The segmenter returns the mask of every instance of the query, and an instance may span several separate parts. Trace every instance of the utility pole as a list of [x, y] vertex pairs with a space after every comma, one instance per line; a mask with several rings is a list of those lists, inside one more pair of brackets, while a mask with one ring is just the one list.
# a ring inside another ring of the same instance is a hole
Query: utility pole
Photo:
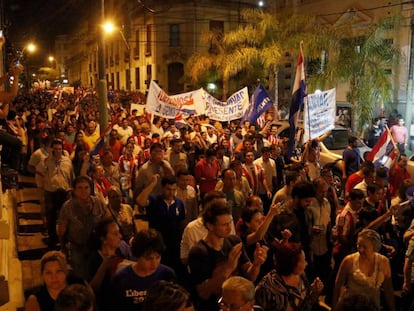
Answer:
[[[105, 35], [103, 30], [98, 26], [99, 31], [98, 36], [98, 82], [98, 91], [99, 111], [100, 115], [99, 122], [101, 135], [104, 131], [108, 124], [107, 92], [106, 70], [105, 65]], [[105, 1], [101, 0], [101, 25], [103, 25], [105, 21]]]

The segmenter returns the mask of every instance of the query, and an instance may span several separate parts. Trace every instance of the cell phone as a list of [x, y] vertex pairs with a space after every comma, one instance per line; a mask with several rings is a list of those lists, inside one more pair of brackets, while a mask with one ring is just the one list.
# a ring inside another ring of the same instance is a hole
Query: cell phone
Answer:
[[3, 30], [0, 30], [0, 37], [3, 37]]

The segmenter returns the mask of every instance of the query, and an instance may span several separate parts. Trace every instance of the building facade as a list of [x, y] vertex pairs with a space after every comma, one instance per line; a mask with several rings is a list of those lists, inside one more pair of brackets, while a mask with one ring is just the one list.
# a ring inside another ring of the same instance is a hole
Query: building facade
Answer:
[[[105, 71], [109, 89], [139, 91], [145, 93], [151, 80], [157, 80], [160, 86], [171, 94], [186, 91], [192, 87], [185, 85], [183, 80], [184, 66], [189, 57], [193, 54], [211, 48], [200, 42], [200, 35], [204, 32], [216, 28], [227, 31], [237, 28], [241, 22], [241, 11], [245, 8], [257, 8], [258, 1], [181, 0], [171, 1], [106, 1], [105, 3], [105, 17], [112, 19], [119, 28], [114, 34], [105, 37]], [[406, 1], [370, 0], [359, 1], [347, 0], [340, 1], [318, 0], [286, 0], [282, 1], [264, 1], [263, 10], [276, 11], [287, 10], [299, 13], [314, 13], [321, 22], [333, 24], [351, 20], [356, 27], [365, 27], [389, 15], [400, 14], [404, 17], [404, 26], [397, 29], [390, 29], [388, 43], [401, 47], [402, 59], [398, 65], [384, 69], [390, 76], [394, 89], [392, 106], [406, 117], [407, 124], [411, 124], [412, 90], [412, 65], [411, 55], [412, 35], [411, 18], [413, 10], [413, 4]], [[57, 58], [65, 60], [63, 66], [68, 75], [70, 82], [78, 85], [96, 87], [98, 72], [98, 53], [97, 48], [99, 9], [95, 19], [91, 19], [75, 30], [76, 33], [65, 38], [59, 38], [68, 48], [56, 51]], [[278, 76], [278, 99], [282, 106], [290, 101], [296, 59], [288, 54]], [[347, 103], [347, 82], [337, 86], [337, 102]]]

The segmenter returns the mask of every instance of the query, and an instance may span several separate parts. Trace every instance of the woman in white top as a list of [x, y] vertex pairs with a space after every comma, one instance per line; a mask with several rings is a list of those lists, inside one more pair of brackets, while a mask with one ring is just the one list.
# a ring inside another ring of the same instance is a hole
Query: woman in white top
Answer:
[[388, 308], [387, 310], [396, 311], [394, 300], [391, 276], [391, 270], [389, 260], [384, 256], [378, 253], [381, 247], [381, 242], [379, 234], [375, 231], [370, 229], [364, 229], [358, 235], [357, 246], [358, 252], [351, 254], [344, 258], [339, 269], [336, 279], [332, 304], [333, 311], [337, 303], [342, 298], [341, 291], [342, 287], [346, 287], [342, 294], [348, 294], [363, 293], [373, 298], [379, 306], [380, 304], [380, 294], [381, 288], [383, 288], [386, 303]]

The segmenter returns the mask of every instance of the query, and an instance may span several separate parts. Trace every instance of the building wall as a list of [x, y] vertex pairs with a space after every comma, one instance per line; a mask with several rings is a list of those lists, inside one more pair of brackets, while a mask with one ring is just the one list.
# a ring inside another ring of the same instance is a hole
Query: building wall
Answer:
[[[126, 34], [126, 42], [130, 48], [129, 53], [127, 47], [119, 31], [106, 38], [106, 71], [108, 79], [108, 86], [115, 89], [128, 90], [126, 70], [130, 69], [131, 90], [146, 91], [151, 79], [157, 80], [162, 87], [168, 87], [168, 65], [175, 63], [185, 63], [191, 54], [209, 48], [200, 44], [200, 34], [209, 29], [210, 20], [223, 21], [225, 31], [236, 28], [240, 21], [240, 13], [243, 8], [256, 6], [256, 0], [232, 1], [204, 0], [200, 1], [177, 0], [154, 5], [155, 14], [142, 7], [132, 7], [129, 13], [129, 19], [118, 20], [118, 24], [129, 26], [131, 30]], [[69, 39], [69, 58], [65, 64], [70, 81], [80, 81], [83, 86], [96, 86], [97, 67], [97, 51], [90, 43], [94, 40], [80, 39], [82, 33], [89, 30], [89, 37], [97, 38], [97, 27], [92, 34], [90, 30], [86, 26], [76, 30], [77, 39]], [[172, 24], [179, 25], [179, 46], [170, 46], [170, 28]], [[121, 10], [126, 8], [121, 4], [112, 5], [107, 0], [110, 10]], [[64, 59], [64, 52], [57, 52], [59, 59]], [[118, 16], [125, 15], [120, 12], [111, 12], [111, 15]], [[135, 73], [139, 69], [139, 80]], [[185, 90], [184, 84], [180, 92]], [[110, 15], [107, 9], [106, 15]]]
[[[225, 31], [236, 28], [241, 21], [240, 13], [243, 8], [256, 6], [257, 1], [221, 1], [207, 0], [189, 1], [183, 0], [155, 2], [154, 7], [149, 8], [141, 7], [126, 0], [118, 0], [110, 9], [106, 14], [118, 16], [118, 25], [125, 25], [126, 42], [130, 48], [129, 52], [119, 32], [106, 37], [106, 70], [109, 88], [128, 90], [126, 70], [130, 69], [130, 89], [143, 92], [147, 90], [151, 79], [156, 80], [167, 92], [169, 84], [168, 65], [175, 63], [184, 64], [192, 54], [210, 48], [200, 42], [200, 35], [209, 29], [211, 21], [223, 21]], [[356, 1], [352, 0], [333, 1], [329, 0], [283, 0], [269, 3], [265, 10], [278, 10], [289, 9], [297, 12], [316, 13], [321, 21], [333, 24], [352, 18], [356, 27], [365, 27], [385, 16], [400, 13], [406, 17], [406, 27], [391, 31], [389, 35], [393, 42], [401, 47], [402, 57], [399, 65], [389, 69], [394, 87], [394, 103], [400, 112], [405, 110], [407, 98], [409, 60], [411, 41], [411, 33], [410, 20], [413, 8], [412, 4], [398, 5], [403, 1], [373, 0]], [[65, 65], [71, 82], [79, 80], [83, 86], [96, 86], [98, 70], [96, 40], [98, 27], [90, 28], [86, 23], [72, 35], [60, 40], [65, 41], [68, 48], [61, 52], [62, 58], [71, 56]], [[296, 59], [287, 53], [279, 74], [279, 96], [282, 103], [288, 103], [290, 99]], [[179, 46], [170, 46], [170, 28], [173, 24], [179, 26]], [[347, 83], [337, 85], [337, 101], [346, 103]], [[186, 85], [182, 84], [182, 91], [186, 91]], [[129, 12], [125, 13], [125, 5], [127, 5]], [[149, 11], [155, 9], [155, 14]]]

